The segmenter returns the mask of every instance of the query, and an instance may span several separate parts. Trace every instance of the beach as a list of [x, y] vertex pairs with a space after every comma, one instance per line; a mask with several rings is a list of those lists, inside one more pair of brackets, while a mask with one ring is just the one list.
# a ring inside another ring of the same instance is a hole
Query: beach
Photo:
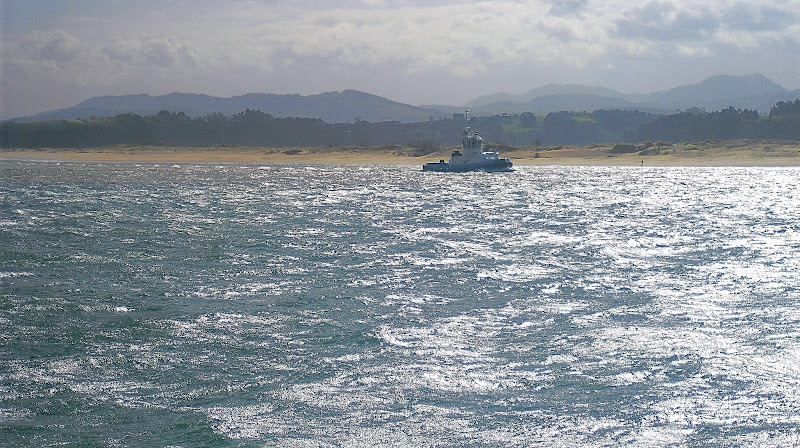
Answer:
[[[13, 160], [46, 160], [72, 162], [190, 163], [300, 164], [389, 165], [421, 165], [427, 162], [449, 159], [452, 148], [446, 148], [421, 156], [418, 149], [400, 146], [356, 147], [271, 148], [228, 146], [202, 147], [175, 147], [120, 145], [98, 148], [79, 148], [0, 149], [0, 159]], [[800, 166], [800, 142], [747, 140], [734, 140], [669, 144], [665, 143], [641, 143], [634, 145], [599, 144], [582, 147], [573, 146], [500, 148], [499, 152], [518, 166], [554, 165], [583, 166]]]

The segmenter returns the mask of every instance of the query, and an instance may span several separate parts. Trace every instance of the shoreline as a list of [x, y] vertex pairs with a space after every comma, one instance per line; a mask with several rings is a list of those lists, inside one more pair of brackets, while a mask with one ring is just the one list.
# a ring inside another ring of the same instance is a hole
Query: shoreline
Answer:
[[[0, 160], [27, 160], [96, 163], [203, 163], [361, 165], [422, 165], [427, 162], [449, 159], [452, 148], [441, 149], [426, 155], [415, 154], [416, 149], [394, 146], [339, 148], [263, 148], [241, 147], [174, 147], [121, 145], [100, 148], [76, 149], [72, 148], [0, 149]], [[636, 145], [618, 145], [608, 144], [579, 147], [571, 146], [500, 148], [501, 157], [507, 157], [517, 166], [542, 166], [555, 165], [578, 166], [771, 166], [800, 166], [800, 142], [742, 140], [711, 142], [670, 144], [662, 143], [648, 143]]]

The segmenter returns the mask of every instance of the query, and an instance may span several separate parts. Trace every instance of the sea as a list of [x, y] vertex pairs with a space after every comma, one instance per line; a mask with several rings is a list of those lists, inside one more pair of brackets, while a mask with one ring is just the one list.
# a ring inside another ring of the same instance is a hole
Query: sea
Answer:
[[0, 446], [155, 447], [547, 447], [800, 446], [800, 170], [792, 168], [604, 167], [519, 167], [508, 173], [431, 173], [414, 166], [87, 163], [0, 161]]

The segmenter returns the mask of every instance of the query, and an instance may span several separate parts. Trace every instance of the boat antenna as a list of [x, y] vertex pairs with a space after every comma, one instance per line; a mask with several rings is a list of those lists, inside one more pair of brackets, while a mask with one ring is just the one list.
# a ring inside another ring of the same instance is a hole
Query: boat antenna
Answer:
[[469, 121], [469, 116], [470, 110], [466, 110], [465, 113], [465, 130], [468, 131], [469, 129], [468, 123]]

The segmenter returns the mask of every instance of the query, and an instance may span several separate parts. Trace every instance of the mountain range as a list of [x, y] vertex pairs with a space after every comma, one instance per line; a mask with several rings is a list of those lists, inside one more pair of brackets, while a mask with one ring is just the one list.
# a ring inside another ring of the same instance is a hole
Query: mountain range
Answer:
[[412, 122], [425, 121], [440, 112], [393, 101], [375, 95], [353, 90], [346, 90], [341, 92], [329, 92], [306, 96], [295, 94], [280, 95], [276, 94], [253, 93], [227, 98], [216, 97], [202, 94], [174, 93], [158, 96], [152, 96], [145, 94], [95, 97], [70, 107], [36, 114], [31, 116], [15, 119], [15, 121], [41, 121], [57, 119], [72, 119], [108, 116], [112, 116], [123, 113], [133, 113], [141, 115], [151, 115], [163, 110], [182, 112], [190, 116], [202, 116], [215, 113], [226, 115], [233, 115], [251, 109], [269, 113], [276, 117], [295, 117], [318, 118], [330, 123], [341, 122], [351, 122], [362, 118], [369, 121], [393, 121]]
[[678, 109], [686, 109], [697, 107], [711, 112], [733, 106], [737, 108], [756, 110], [764, 114], [778, 101], [798, 98], [800, 90], [790, 91], [760, 74], [743, 76], [718, 75], [710, 77], [696, 84], [679, 86], [670, 90], [644, 94], [628, 94], [601, 87], [593, 87], [571, 84], [562, 85], [550, 84], [519, 95], [504, 93], [489, 95], [477, 98], [466, 105], [478, 113], [515, 113], [528, 112], [545, 113], [558, 110], [592, 111], [599, 109], [636, 109], [649, 112], [671, 113]]
[[301, 117], [318, 118], [330, 123], [363, 120], [373, 122], [391, 121], [416, 122], [439, 118], [447, 118], [468, 108], [475, 114], [486, 115], [529, 112], [540, 114], [563, 110], [590, 111], [601, 109], [634, 109], [648, 112], [671, 113], [678, 109], [700, 108], [710, 111], [719, 110], [731, 106], [738, 108], [756, 110], [763, 114], [779, 101], [800, 98], [800, 89], [790, 91], [760, 74], [741, 76], [718, 75], [708, 78], [696, 84], [679, 86], [670, 90], [644, 94], [627, 94], [606, 88], [571, 84], [550, 84], [522, 94], [498, 93], [479, 97], [462, 106], [433, 105], [413, 106], [355, 90], [329, 92], [313, 95], [252, 93], [226, 98], [199, 94], [177, 93], [155, 96], [145, 94], [95, 97], [74, 106], [13, 119], [20, 122], [112, 116], [123, 113], [150, 115], [163, 110], [185, 113], [190, 116], [201, 116], [214, 113], [233, 115], [248, 109], [257, 109], [277, 117]]

